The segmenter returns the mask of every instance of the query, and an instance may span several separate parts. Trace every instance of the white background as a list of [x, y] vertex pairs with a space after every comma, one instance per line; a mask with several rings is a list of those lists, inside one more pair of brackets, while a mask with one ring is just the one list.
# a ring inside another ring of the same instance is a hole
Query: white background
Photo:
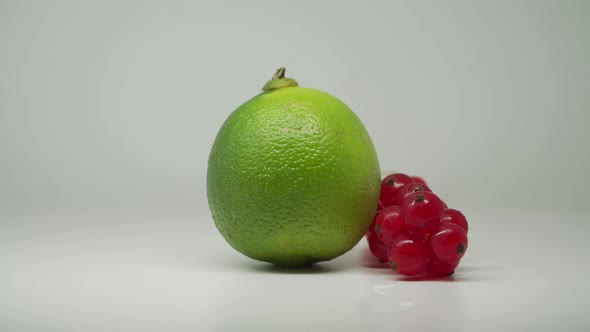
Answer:
[[[319, 330], [360, 330], [379, 319], [405, 330], [443, 327], [460, 330], [495, 329], [555, 330], [567, 322], [572, 330], [589, 328], [590, 322], [580, 307], [588, 307], [588, 289], [581, 275], [588, 275], [588, 244], [590, 165], [590, 7], [589, 1], [264, 1], [0, 1], [0, 331], [172, 330], [203, 328], [211, 330], [276, 330], [282, 321], [298, 327], [309, 321]], [[208, 153], [218, 128], [232, 111], [255, 94], [280, 65], [303, 86], [324, 90], [343, 100], [359, 115], [374, 141], [383, 170], [395, 170], [423, 176], [449, 204], [464, 211], [471, 221], [470, 250], [453, 282], [409, 282], [368, 267], [364, 241], [351, 253], [316, 269], [299, 273], [273, 270], [236, 254], [216, 232], [207, 209], [205, 185]], [[453, 304], [446, 306], [445, 296], [453, 296]], [[253, 310], [256, 300], [266, 303]], [[277, 312], [280, 302], [287, 311]], [[383, 308], [391, 305], [391, 317]]]
[[216, 132], [229, 113], [256, 94], [280, 64], [303, 86], [325, 90], [346, 102], [361, 118], [373, 138], [383, 168], [424, 175], [447, 200], [465, 207], [557, 209], [590, 211], [587, 199], [590, 163], [590, 18], [588, 1], [384, 2], [270, 1], [266, 2], [140, 1], [105, 2], [53, 1], [1, 1], [0, 6], [0, 133], [1, 169], [0, 204], [4, 209], [132, 207], [156, 206], [177, 207], [206, 205], [205, 182], [208, 153]]

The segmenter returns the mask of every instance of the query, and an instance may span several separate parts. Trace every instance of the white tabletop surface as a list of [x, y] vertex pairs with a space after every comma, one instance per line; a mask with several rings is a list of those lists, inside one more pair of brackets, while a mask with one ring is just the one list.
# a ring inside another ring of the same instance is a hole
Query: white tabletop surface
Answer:
[[378, 331], [590, 331], [589, 244], [590, 216], [562, 213], [487, 211], [464, 211], [470, 220], [470, 247], [454, 277], [432, 280], [402, 278], [389, 270], [376, 267], [364, 239], [350, 252], [332, 261], [302, 270], [285, 270], [251, 260], [234, 251], [217, 232], [206, 209], [189, 211], [104, 211], [13, 213], [0, 213], [0, 331]]

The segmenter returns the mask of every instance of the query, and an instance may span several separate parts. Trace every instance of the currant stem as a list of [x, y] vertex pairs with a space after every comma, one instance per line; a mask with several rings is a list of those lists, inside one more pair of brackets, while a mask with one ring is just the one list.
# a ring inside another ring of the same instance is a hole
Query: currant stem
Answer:
[[416, 185], [412, 188], [412, 192], [424, 191], [423, 190], [424, 188], [420, 185]]
[[456, 253], [459, 254], [464, 254], [466, 250], [465, 245], [463, 243], [459, 243], [459, 244], [456, 248]]
[[418, 194], [420, 195], [416, 195], [414, 198], [414, 201], [417, 202], [423, 202], [425, 199], [424, 195]]

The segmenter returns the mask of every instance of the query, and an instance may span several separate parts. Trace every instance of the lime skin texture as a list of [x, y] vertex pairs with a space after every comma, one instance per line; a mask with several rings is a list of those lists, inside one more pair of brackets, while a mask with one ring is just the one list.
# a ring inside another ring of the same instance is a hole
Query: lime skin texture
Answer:
[[349, 251], [360, 241], [371, 222], [378, 204], [380, 184], [380, 169], [374, 146], [363, 124], [347, 105], [326, 92], [294, 85], [265, 91], [244, 103], [230, 115], [219, 130], [209, 156], [207, 178], [207, 194], [209, 206], [217, 229], [231, 246], [248, 257], [286, 267], [296, 267], [333, 259]]

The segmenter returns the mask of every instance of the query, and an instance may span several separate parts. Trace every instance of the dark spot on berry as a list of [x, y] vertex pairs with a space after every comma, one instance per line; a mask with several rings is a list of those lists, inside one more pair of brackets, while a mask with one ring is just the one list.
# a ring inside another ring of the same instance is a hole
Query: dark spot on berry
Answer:
[[395, 180], [392, 176], [392, 178], [390, 178], [386, 181], [386, 185], [389, 186], [393, 186], [395, 184]]
[[415, 196], [414, 199], [415, 202], [423, 202], [425, 200], [425, 196], [421, 194], [419, 194]]
[[379, 224], [375, 224], [374, 229], [377, 234], [380, 234], [380, 228]]
[[416, 192], [424, 190], [423, 189], [421, 185], [416, 185], [412, 188], [412, 192]]
[[464, 244], [462, 243], [461, 243], [457, 245], [456, 252], [458, 254], [464, 254], [466, 249]]
[[451, 276], [456, 272], [454, 270], [452, 271], [448, 274], [445, 276], [449, 277], [447, 276]]
[[396, 263], [395, 262], [391, 262], [390, 264], [390, 268], [394, 271], [397, 271], [398, 269], [398, 267]]
[[385, 263], [387, 262], [381, 259], [378, 259], [379, 263]]

